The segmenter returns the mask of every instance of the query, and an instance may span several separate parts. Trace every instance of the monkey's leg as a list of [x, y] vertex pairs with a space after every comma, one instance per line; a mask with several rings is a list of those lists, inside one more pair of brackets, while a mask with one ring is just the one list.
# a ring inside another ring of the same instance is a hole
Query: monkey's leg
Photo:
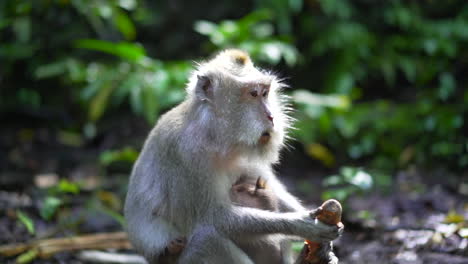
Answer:
[[197, 228], [191, 236], [182, 254], [179, 259], [178, 263], [183, 264], [216, 264], [220, 263], [227, 264], [254, 264], [250, 258], [229, 239], [223, 236], [215, 230], [215, 228], [211, 226], [203, 226]]
[[282, 262], [282, 254], [280, 244], [280, 239], [270, 239], [266, 238], [262, 239], [255, 239], [255, 238], [246, 245], [240, 245], [241, 247], [252, 260], [256, 264], [289, 264], [292, 262]]

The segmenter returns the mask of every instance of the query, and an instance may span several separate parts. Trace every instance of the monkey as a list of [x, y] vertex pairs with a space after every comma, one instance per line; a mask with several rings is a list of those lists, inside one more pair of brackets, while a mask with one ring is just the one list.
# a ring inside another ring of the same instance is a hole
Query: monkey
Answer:
[[[176, 263], [232, 263], [249, 264], [255, 262], [235, 243], [236, 239], [261, 236], [282, 237], [299, 237], [319, 242], [329, 242], [341, 235], [343, 229], [315, 221], [297, 199], [287, 191], [274, 174], [272, 166], [279, 162], [279, 154], [287, 136], [286, 131], [291, 125], [291, 119], [288, 115], [289, 108], [282, 90], [285, 86], [275, 75], [255, 66], [247, 53], [233, 48], [219, 53], [211, 60], [199, 63], [187, 82], [185, 100], [161, 116], [147, 138], [131, 172], [124, 209], [127, 233], [134, 248], [151, 263], [159, 263], [158, 258], [175, 239], [182, 237], [188, 239]], [[229, 193], [233, 184], [243, 175], [259, 175], [266, 180], [278, 199], [279, 212], [237, 205], [231, 202]]]

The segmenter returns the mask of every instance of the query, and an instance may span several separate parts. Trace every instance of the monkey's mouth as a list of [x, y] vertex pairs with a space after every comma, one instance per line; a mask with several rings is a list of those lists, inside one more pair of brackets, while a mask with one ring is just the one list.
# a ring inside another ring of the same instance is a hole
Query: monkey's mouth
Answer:
[[271, 138], [271, 135], [269, 131], [264, 131], [266, 132], [263, 132], [259, 140], [260, 144], [265, 144], [269, 142]]

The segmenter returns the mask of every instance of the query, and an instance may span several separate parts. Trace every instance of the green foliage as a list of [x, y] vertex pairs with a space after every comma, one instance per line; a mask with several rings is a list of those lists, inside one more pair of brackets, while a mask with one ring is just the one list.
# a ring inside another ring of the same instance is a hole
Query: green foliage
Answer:
[[135, 162], [138, 157], [138, 152], [134, 149], [130, 147], [127, 147], [120, 150], [116, 150], [112, 151], [109, 150], [102, 153], [101, 152], [100, 158], [100, 162], [105, 166], [107, 166], [115, 162], [127, 162], [131, 163]]
[[67, 194], [78, 194], [80, 190], [80, 188], [78, 184], [76, 183], [74, 183], [65, 179], [61, 179], [57, 186], [56, 185], [56, 190], [58, 193]]
[[35, 228], [33, 220], [25, 213], [19, 210], [18, 210], [16, 214], [20, 223], [22, 223], [26, 228], [28, 232], [32, 235], [36, 234], [35, 233]]
[[124, 42], [116, 43], [109, 42], [100, 40], [90, 39], [81, 39], [76, 42], [76, 47], [86, 49], [98, 51], [103, 52], [117, 56], [132, 62], [138, 62], [142, 60], [146, 56], [144, 48], [136, 44]]
[[39, 212], [41, 217], [46, 220], [50, 220], [53, 217], [57, 210], [62, 204], [62, 200], [56, 197], [51, 196], [47, 196], [44, 200]]
[[345, 109], [319, 106], [313, 101], [296, 100], [301, 111], [295, 114], [298, 121], [296, 135], [305, 145], [322, 143], [333, 156], [343, 160], [351, 159], [355, 162], [370, 161], [370, 166], [388, 171], [413, 164], [439, 167], [464, 168], [468, 163], [467, 138], [463, 136], [466, 125], [463, 118], [468, 112], [467, 102], [466, 81], [462, 73], [466, 66], [462, 49], [467, 46], [468, 35], [464, 29], [468, 24], [468, 6], [460, 1], [446, 2], [420, 2], [389, 1], [384, 4], [359, 1], [323, 1], [310, 8], [315, 16], [302, 15], [299, 30], [308, 41], [304, 50], [304, 67], [320, 69], [316, 78], [322, 80], [322, 84], [315, 89], [327, 94], [338, 94], [353, 101], [352, 106]]
[[[240, 12], [216, 6], [187, 11], [190, 16], [181, 16], [174, 20], [172, 10], [163, 3], [141, 0], [120, 0], [18, 1], [8, 0], [0, 2], [0, 55], [3, 64], [0, 70], [0, 111], [5, 112], [26, 108], [32, 110], [55, 109], [73, 116], [73, 124], [62, 129], [61, 138], [68, 145], [83, 146], [85, 140], [95, 136], [99, 122], [118, 116], [121, 109], [130, 110], [153, 124], [161, 113], [182, 100], [189, 71], [193, 68], [191, 60], [210, 52], [229, 47], [237, 47], [248, 51], [256, 61], [276, 65], [275, 69], [286, 72], [293, 89], [290, 93], [298, 111], [294, 114], [297, 121], [294, 136], [303, 144], [308, 155], [334, 169], [344, 164], [365, 165], [381, 173], [371, 173], [375, 183], [386, 182], [390, 171], [412, 165], [461, 169], [468, 165], [468, 141], [466, 134], [468, 103], [467, 80], [464, 74], [467, 70], [468, 6], [464, 1], [387, 1], [383, 3], [360, 0], [322, 0], [312, 1], [282, 0], [256, 0], [253, 9]], [[100, 161], [106, 165], [119, 160], [133, 160], [137, 154], [126, 149], [115, 152], [104, 152]], [[190, 36], [180, 33], [193, 26], [194, 30]], [[185, 49], [172, 51], [172, 44]], [[168, 39], [169, 46], [160, 44]], [[170, 62], [166, 58], [178, 58]]]
[[219, 24], [207, 21], [196, 21], [194, 29], [201, 34], [208, 36], [211, 43], [217, 50], [233, 47], [239, 48], [248, 52], [252, 56], [262, 61], [272, 64], [278, 64], [283, 58], [289, 66], [293, 66], [297, 63], [298, 57], [297, 49], [291, 44], [292, 40], [291, 36], [284, 35], [280, 36], [274, 34], [273, 18], [272, 12], [265, 10], [261, 10], [252, 13], [236, 21], [230, 20], [221, 21]]
[[20, 255], [16, 258], [15, 262], [19, 264], [25, 264], [30, 263], [36, 259], [38, 257], [39, 253], [39, 249], [35, 248], [33, 248]]
[[362, 193], [368, 191], [372, 188], [374, 184], [374, 180], [372, 176], [367, 172], [360, 168], [348, 167], [341, 167], [339, 174], [330, 176], [324, 180], [324, 186], [330, 188], [322, 194], [322, 199], [325, 200], [333, 198], [343, 201], [347, 198], [352, 194], [357, 193]]

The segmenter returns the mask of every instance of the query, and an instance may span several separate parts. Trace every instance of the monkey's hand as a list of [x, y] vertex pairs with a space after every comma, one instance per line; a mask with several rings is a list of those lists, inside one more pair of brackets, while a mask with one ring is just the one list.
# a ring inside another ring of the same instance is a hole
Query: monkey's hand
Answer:
[[166, 249], [168, 254], [172, 255], [176, 255], [181, 253], [183, 249], [184, 249], [187, 242], [185, 237], [178, 237], [170, 242]]
[[159, 256], [156, 263], [165, 264], [173, 263], [177, 263], [177, 261], [179, 257], [186, 245], [187, 241], [185, 237], [177, 237], [168, 244], [165, 249], [163, 253], [159, 255]]
[[329, 242], [337, 238], [342, 234], [344, 229], [343, 225], [335, 225], [331, 226], [323, 223], [317, 220], [315, 216], [320, 209], [317, 209], [310, 212], [305, 211], [301, 212], [297, 212], [296, 225], [297, 229], [295, 234], [308, 240], [321, 243]]
[[322, 261], [321, 263], [334, 264], [338, 264], [338, 259], [334, 253], [333, 250], [333, 246], [332, 242], [327, 242], [329, 243], [322, 243], [320, 247], [320, 249], [318, 253], [319, 259], [323, 260]]

